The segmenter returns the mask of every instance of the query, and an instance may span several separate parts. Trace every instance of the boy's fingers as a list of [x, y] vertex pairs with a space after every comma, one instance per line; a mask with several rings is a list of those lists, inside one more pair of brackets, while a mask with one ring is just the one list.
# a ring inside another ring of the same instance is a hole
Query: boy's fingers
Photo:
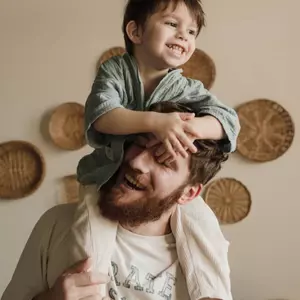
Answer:
[[193, 143], [187, 136], [188, 135], [184, 134], [179, 137], [180, 141], [184, 146], [185, 147], [187, 147], [192, 153], [196, 153], [197, 152], [197, 148], [196, 147]]
[[147, 148], [150, 148], [155, 146], [159, 144], [161, 142], [157, 139], [151, 139], [146, 145]]
[[155, 156], [159, 156], [163, 155], [166, 151], [165, 147], [163, 146], [165, 145], [162, 145], [156, 150], [155, 155]]
[[188, 157], [188, 153], [187, 152], [184, 148], [180, 141], [179, 141], [176, 136], [176, 138], [173, 139], [172, 143], [173, 147], [176, 151], [177, 152], [184, 158]]
[[159, 163], [163, 163], [167, 164], [167, 160], [169, 160], [173, 161], [175, 159], [171, 157], [170, 153], [166, 152], [164, 154], [159, 157], [158, 156], [158, 161]]
[[174, 160], [175, 159], [169, 158], [165, 161], [165, 163], [168, 167]]
[[185, 132], [187, 136], [191, 138], [192, 136], [195, 139], [199, 138], [199, 134], [190, 124], [186, 123], [184, 125], [184, 132]]
[[176, 157], [176, 154], [174, 150], [170, 141], [169, 140], [165, 140], [164, 143], [166, 150], [171, 156], [172, 157]]
[[193, 113], [179, 113], [179, 117], [180, 115], [181, 120], [185, 121], [193, 119], [195, 116], [195, 114]]

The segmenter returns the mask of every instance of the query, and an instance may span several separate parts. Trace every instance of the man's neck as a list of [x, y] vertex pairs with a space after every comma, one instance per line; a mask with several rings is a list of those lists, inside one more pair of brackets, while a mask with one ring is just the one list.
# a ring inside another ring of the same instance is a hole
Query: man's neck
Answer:
[[134, 227], [130, 226], [127, 224], [121, 224], [122, 227], [136, 234], [146, 236], [160, 236], [165, 235], [171, 233], [170, 220], [173, 210], [167, 213], [163, 214], [160, 219], [152, 222], [142, 224], [138, 226]]
[[150, 64], [145, 57], [137, 51], [136, 51], [134, 56], [137, 62], [139, 70], [140, 75], [142, 79], [144, 87], [144, 91], [147, 96], [150, 96], [155, 89], [158, 85], [159, 83], [168, 72], [169, 71], [168, 69], [158, 70]]

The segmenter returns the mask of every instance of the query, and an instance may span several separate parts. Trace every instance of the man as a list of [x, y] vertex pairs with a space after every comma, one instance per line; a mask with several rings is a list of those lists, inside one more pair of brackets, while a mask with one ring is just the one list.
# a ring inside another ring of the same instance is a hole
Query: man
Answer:
[[[199, 280], [193, 280], [192, 274], [194, 266], [186, 266], [198, 250], [185, 260], [186, 254], [182, 254], [184, 246], [178, 236], [178, 223], [174, 222], [174, 215], [182, 213], [184, 219], [188, 217], [180, 207], [188, 206], [198, 196], [204, 186], [220, 169], [223, 162], [227, 160], [228, 154], [222, 153], [217, 142], [198, 140], [194, 143], [199, 151], [185, 158], [178, 155], [175, 161], [167, 165], [158, 162], [155, 153], [161, 145], [153, 143], [153, 136], [149, 134], [137, 135], [133, 141], [126, 144], [124, 160], [119, 170], [101, 189], [95, 198], [95, 190], [92, 198], [96, 203], [90, 211], [88, 227], [92, 236], [90, 245], [85, 244], [86, 240], [80, 238], [80, 233], [76, 232], [76, 241], [72, 239], [74, 215], [76, 204], [68, 204], [57, 206], [45, 213], [35, 227], [25, 247], [13, 277], [1, 300], [85, 300], [102, 299], [105, 295], [112, 299], [193, 299], [231, 299], [229, 279], [229, 272], [227, 266], [227, 244], [211, 211], [201, 200], [200, 207], [201, 221], [199, 229], [199, 244], [195, 246], [203, 252], [203, 256], [199, 260], [201, 272], [198, 273]], [[93, 268], [93, 261], [77, 250], [75, 243], [84, 245], [85, 250], [90, 247], [96, 261], [104, 253], [109, 259], [109, 266]], [[155, 110], [163, 112], [178, 111], [187, 111], [187, 107], [166, 102], [155, 106]], [[70, 254], [75, 252], [84, 260], [76, 262], [69, 259]], [[107, 294], [99, 293], [99, 285], [105, 285]], [[96, 232], [95, 222], [101, 219], [101, 228]], [[115, 227], [115, 235], [107, 233]], [[82, 227], [82, 220], [78, 220], [78, 224]], [[147, 149], [149, 143], [154, 145]], [[97, 271], [102, 270], [102, 274]]]

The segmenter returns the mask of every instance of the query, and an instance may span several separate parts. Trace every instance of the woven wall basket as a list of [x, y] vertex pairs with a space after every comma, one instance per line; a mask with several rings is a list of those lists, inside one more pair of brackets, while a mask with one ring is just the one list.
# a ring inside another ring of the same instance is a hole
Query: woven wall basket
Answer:
[[16, 199], [25, 197], [36, 191], [44, 179], [45, 171], [45, 164], [44, 159], [39, 149], [31, 143], [23, 141], [11, 141], [0, 144], [0, 198], [5, 199]]
[[221, 178], [210, 183], [205, 193], [205, 201], [210, 207], [214, 212], [218, 219], [221, 224], [233, 224], [238, 222], [242, 220], [249, 214], [251, 206], [251, 197], [250, 193], [246, 187], [239, 181], [235, 179], [231, 178]]
[[294, 136], [294, 125], [291, 117], [287, 111], [279, 104], [273, 101], [266, 99], [258, 99], [246, 103], [237, 108], [237, 112], [241, 123], [241, 131], [238, 138], [237, 149], [243, 156], [251, 160], [261, 162], [271, 161], [276, 159], [283, 155], [288, 150], [292, 143]]
[[210, 89], [212, 86], [215, 80], [216, 74], [216, 68], [214, 63], [212, 59], [203, 51], [199, 49], [196, 49], [195, 51], [187, 63], [186, 63], [179, 68], [183, 68], [183, 72], [182, 74], [186, 77], [187, 77], [201, 81], [206, 89]]
[[65, 103], [57, 107], [52, 114], [50, 119], [49, 126], [49, 133], [52, 140], [54, 144], [63, 149], [68, 150], [76, 150], [82, 148], [86, 143], [84, 132], [84, 106], [78, 103], [71, 102], [69, 103]]
[[63, 177], [63, 182], [65, 197], [67, 203], [71, 203], [76, 202], [79, 200], [79, 183], [77, 180], [77, 179], [76, 175], [70, 175]]
[[106, 61], [107, 60], [114, 56], [116, 56], [124, 54], [126, 51], [127, 50], [123, 47], [122, 47], [116, 46], [118, 47], [114, 47], [107, 49], [109, 50], [104, 51], [100, 57], [100, 58], [97, 64], [97, 70], [99, 69], [100, 65]]

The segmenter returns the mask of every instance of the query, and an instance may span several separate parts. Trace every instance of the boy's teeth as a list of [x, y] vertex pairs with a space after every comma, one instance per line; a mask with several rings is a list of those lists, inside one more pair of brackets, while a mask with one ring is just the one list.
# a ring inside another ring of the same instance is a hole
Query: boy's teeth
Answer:
[[182, 47], [175, 45], [169, 45], [167, 46], [175, 52], [181, 54], [185, 51], [184, 50]]
[[128, 174], [125, 174], [125, 178], [132, 184], [138, 187], [138, 188], [142, 188], [140, 189], [144, 188], [143, 186], [136, 181], [133, 177]]

